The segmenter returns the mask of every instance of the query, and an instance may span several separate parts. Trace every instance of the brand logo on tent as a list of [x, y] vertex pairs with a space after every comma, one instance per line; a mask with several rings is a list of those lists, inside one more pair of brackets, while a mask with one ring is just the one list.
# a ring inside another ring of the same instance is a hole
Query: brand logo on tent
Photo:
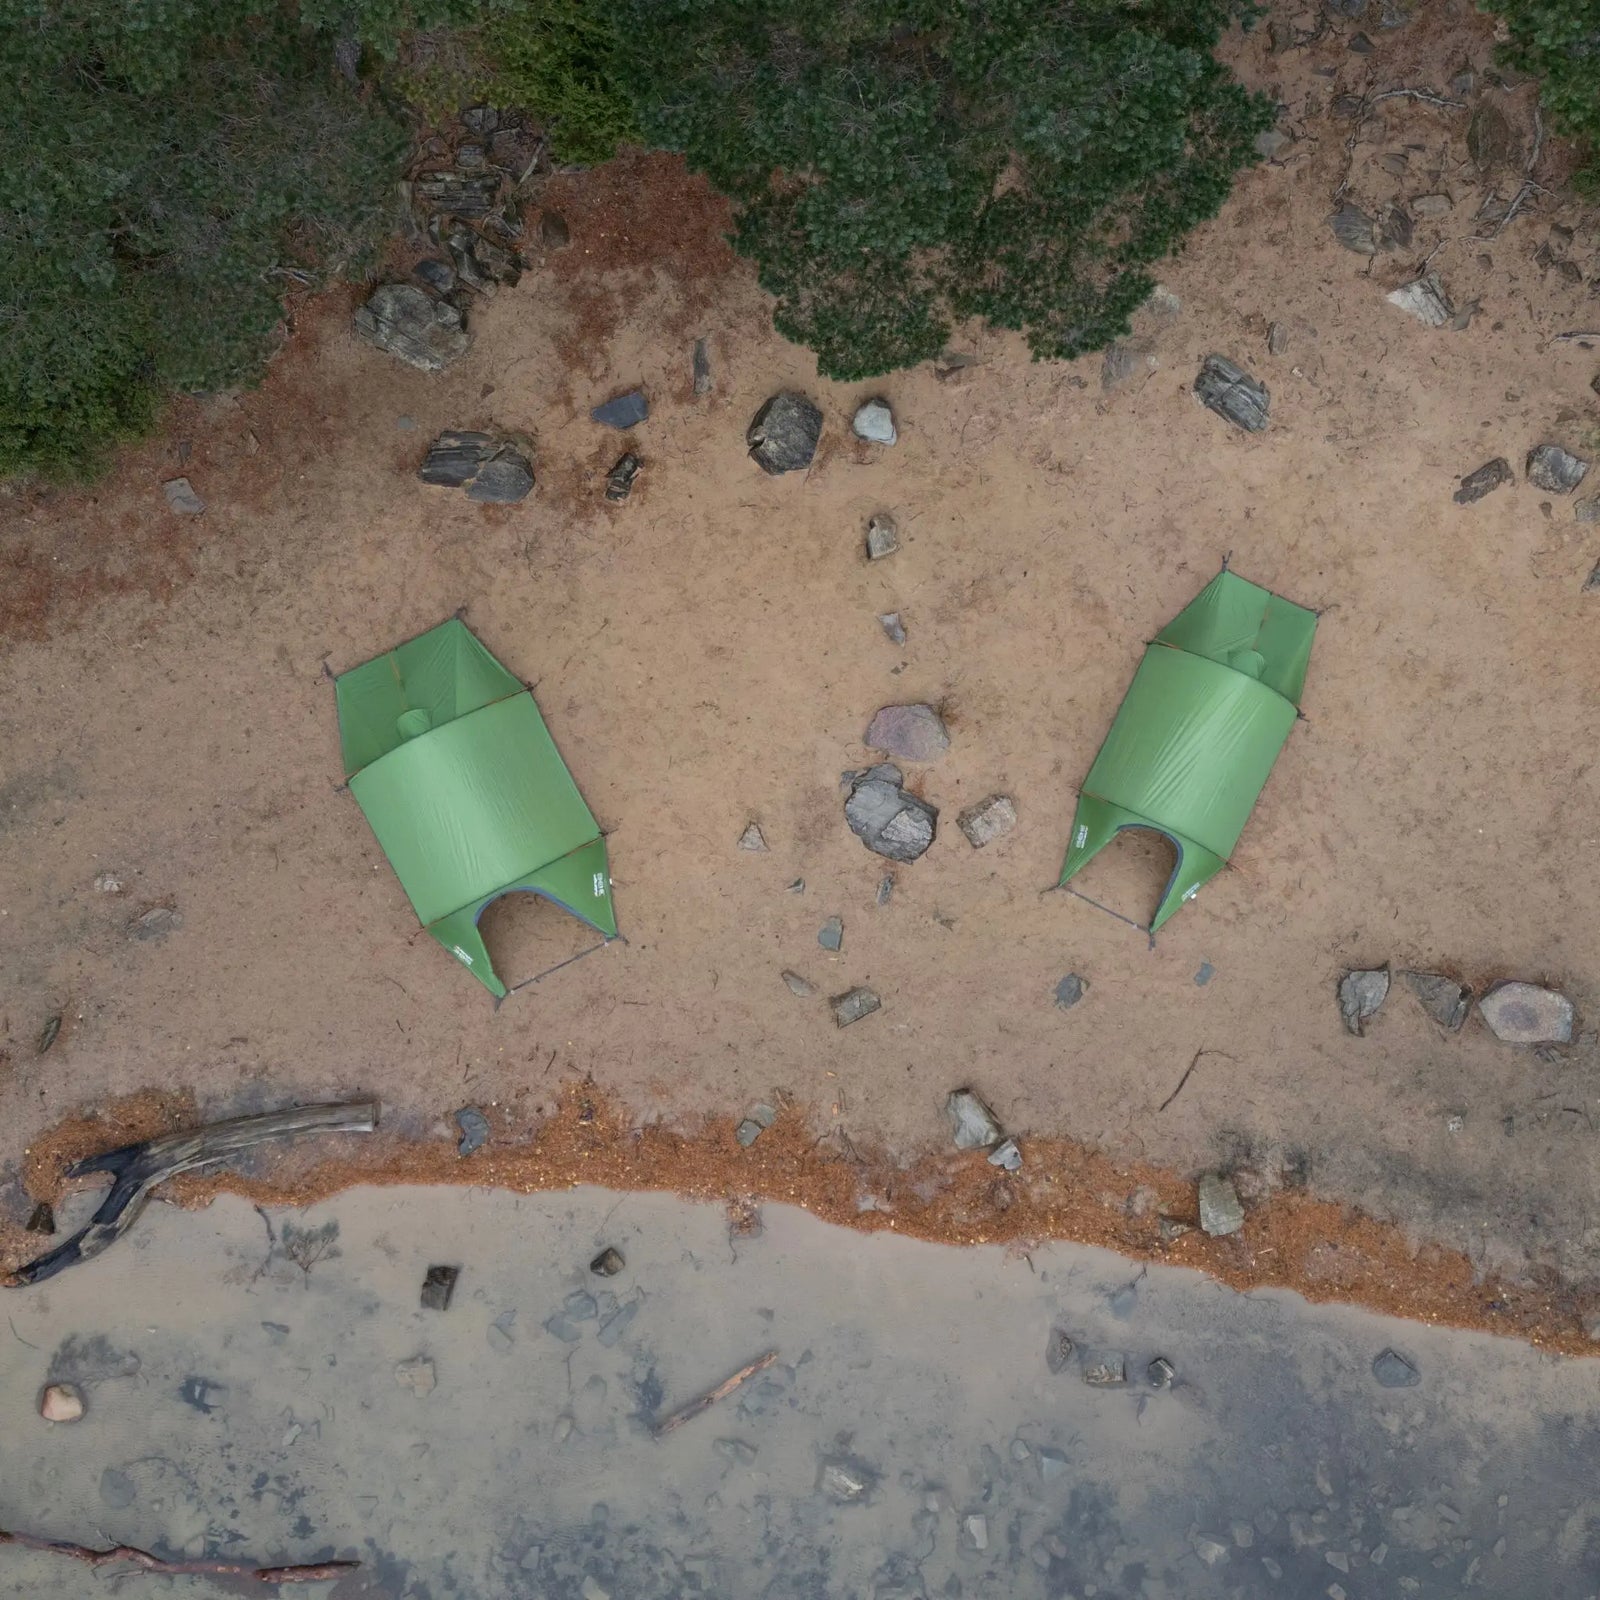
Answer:
[[606, 886], [605, 874], [597, 871], [593, 876], [593, 893], [595, 897], [603, 897]]
[[1088, 835], [1088, 828], [1084, 825], [1080, 825], [1076, 832], [1076, 836], [1074, 842], [1074, 848], [1082, 848], [1087, 841]]
[[458, 945], [453, 947], [453, 952], [462, 962], [470, 967], [473, 965], [473, 957]]

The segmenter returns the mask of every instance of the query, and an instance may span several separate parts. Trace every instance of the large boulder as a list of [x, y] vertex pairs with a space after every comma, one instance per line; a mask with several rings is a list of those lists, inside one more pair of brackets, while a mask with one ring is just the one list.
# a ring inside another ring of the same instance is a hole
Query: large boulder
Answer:
[[380, 285], [353, 317], [354, 330], [360, 337], [424, 372], [442, 371], [467, 352], [472, 342], [461, 311], [446, 302], [434, 299], [414, 284], [392, 283]]
[[775, 475], [805, 468], [811, 464], [820, 438], [823, 420], [821, 411], [805, 396], [792, 391], [782, 391], [771, 398], [758, 410], [746, 431], [750, 457], [768, 474]]
[[903, 790], [901, 771], [891, 764], [881, 764], [856, 776], [845, 806], [846, 823], [869, 850], [894, 861], [911, 862], [920, 857], [934, 841], [938, 811], [934, 806]]

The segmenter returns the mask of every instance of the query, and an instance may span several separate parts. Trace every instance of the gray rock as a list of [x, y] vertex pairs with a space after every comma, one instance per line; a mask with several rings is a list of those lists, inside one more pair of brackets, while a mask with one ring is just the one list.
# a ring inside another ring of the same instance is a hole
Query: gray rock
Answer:
[[880, 880], [875, 898], [876, 906], [883, 907], [889, 905], [891, 901], [895, 885], [895, 877], [891, 874], [886, 874]]
[[1376, 221], [1361, 208], [1347, 203], [1328, 217], [1328, 223], [1336, 239], [1343, 247], [1356, 253], [1374, 255], [1379, 248], [1379, 236]]
[[435, 300], [415, 285], [393, 283], [380, 285], [352, 318], [357, 335], [420, 370], [431, 372], [444, 370], [468, 351], [472, 341], [461, 312], [447, 302]]
[[137, 1497], [137, 1486], [129, 1475], [115, 1468], [107, 1467], [101, 1474], [99, 1489], [101, 1499], [109, 1508], [122, 1509], [132, 1504]]
[[1462, 478], [1458, 488], [1453, 495], [1454, 502], [1462, 505], [1475, 503], [1503, 484], [1514, 481], [1514, 474], [1505, 458], [1494, 458]]
[[1458, 1031], [1464, 1024], [1469, 1013], [1473, 998], [1471, 989], [1444, 975], [1406, 970], [1401, 976], [1430, 1016], [1449, 1031]]
[[428, 209], [466, 219], [482, 218], [488, 214], [498, 198], [500, 179], [497, 174], [486, 172], [445, 172], [431, 174], [416, 181], [413, 191], [415, 199]]
[[174, 512], [184, 515], [199, 515], [205, 511], [206, 503], [193, 488], [189, 480], [184, 476], [163, 482], [162, 487], [167, 504]]
[[58, 1424], [72, 1424], [82, 1419], [86, 1410], [86, 1402], [82, 1390], [72, 1383], [51, 1383], [43, 1389], [39, 1399], [39, 1413], [44, 1420]]
[[890, 446], [897, 444], [898, 436], [890, 404], [884, 398], [873, 398], [861, 405], [856, 412], [852, 424], [853, 433], [864, 441]]
[[1193, 977], [1194, 984], [1198, 987], [1204, 987], [1208, 985], [1215, 975], [1215, 967], [1207, 960], [1203, 960]]
[[1357, 1036], [1364, 1034], [1364, 1025], [1380, 1008], [1387, 997], [1390, 985], [1390, 976], [1388, 967], [1377, 969], [1347, 971], [1341, 978], [1337, 987], [1339, 1009], [1347, 1032]]
[[1068, 1464], [1065, 1455], [1059, 1451], [1048, 1447], [1042, 1447], [1037, 1452], [1041, 1478], [1048, 1483], [1066, 1473]]
[[692, 375], [693, 393], [697, 396], [702, 396], [710, 392], [712, 385], [708, 340], [702, 337], [695, 340], [692, 358]]
[[448, 431], [440, 434], [430, 446], [418, 473], [421, 482], [434, 486], [460, 488], [470, 482], [495, 448], [495, 439], [489, 434], [480, 432]]
[[997, 1144], [1004, 1137], [1002, 1129], [985, 1103], [969, 1087], [953, 1091], [947, 1098], [945, 1110], [950, 1121], [954, 1143], [958, 1149], [967, 1150], [984, 1148]]
[[1230, 1555], [1229, 1547], [1217, 1539], [1205, 1535], [1195, 1534], [1192, 1540], [1193, 1549], [1198, 1558], [1208, 1566], [1214, 1566], [1227, 1561]]
[[958, 815], [958, 825], [974, 849], [980, 849], [1008, 834], [1016, 826], [1017, 816], [1014, 802], [1009, 796], [997, 794], [990, 796]]
[[1064, 1010], [1072, 1008], [1082, 1000], [1089, 986], [1088, 982], [1075, 973], [1070, 973], [1062, 978], [1054, 988], [1054, 999], [1057, 1007]]
[[478, 293], [484, 293], [497, 284], [514, 285], [521, 277], [521, 263], [515, 255], [467, 229], [455, 229], [448, 236], [446, 242], [459, 282]]
[[460, 1131], [457, 1154], [462, 1157], [470, 1156], [486, 1144], [490, 1135], [490, 1123], [479, 1109], [468, 1106], [455, 1111], [454, 1118]]
[[1269, 326], [1267, 336], [1267, 348], [1270, 355], [1281, 356], [1287, 352], [1290, 344], [1290, 337], [1287, 329], [1282, 323], [1274, 321]]
[[820, 929], [818, 935], [818, 943], [825, 950], [837, 953], [842, 947], [843, 933], [844, 929], [842, 919], [837, 916], [829, 918]]
[[639, 1312], [643, 1300], [636, 1298], [625, 1303], [601, 1322], [597, 1332], [598, 1343], [605, 1348], [613, 1348], [619, 1341]]
[[961, 1530], [962, 1534], [961, 1542], [964, 1548], [977, 1552], [986, 1551], [989, 1545], [988, 1525], [986, 1516], [982, 1514], [971, 1514], [963, 1517]]
[[427, 1267], [420, 1295], [421, 1308], [442, 1311], [447, 1310], [460, 1272], [458, 1267], [446, 1265], [436, 1265]]
[[1126, 1384], [1126, 1358], [1120, 1351], [1097, 1350], [1085, 1352], [1082, 1375], [1083, 1383], [1095, 1387], [1116, 1387]]
[[150, 941], [161, 941], [182, 926], [183, 918], [173, 907], [157, 906], [148, 910], [129, 924], [127, 931], [130, 939], [141, 942]]
[[792, 993], [801, 998], [810, 998], [816, 994], [816, 987], [800, 975], [790, 970], [784, 970], [781, 975], [783, 980]]
[[394, 1369], [394, 1375], [397, 1386], [409, 1390], [419, 1398], [431, 1393], [437, 1384], [433, 1361], [425, 1356], [418, 1356], [397, 1363]]
[[1583, 592], [1595, 592], [1600, 591], [1600, 562], [1597, 562], [1590, 572], [1583, 585]]
[[898, 529], [894, 519], [887, 513], [880, 512], [873, 515], [867, 523], [866, 545], [868, 560], [880, 560], [895, 552], [898, 548]]
[[863, 986], [857, 986], [830, 1001], [837, 1026], [844, 1028], [880, 1009], [881, 1001], [875, 992]]
[[1268, 389], [1232, 362], [1215, 353], [1205, 358], [1194, 386], [1194, 392], [1206, 407], [1244, 431], [1257, 432], [1267, 428], [1270, 397]]
[[896, 645], [904, 645], [906, 641], [906, 632], [899, 613], [892, 612], [884, 614], [879, 614], [877, 619], [886, 637]]
[[570, 228], [565, 218], [559, 213], [551, 211], [543, 211], [540, 218], [540, 243], [548, 250], [562, 250], [570, 244]]
[[1007, 1138], [995, 1149], [990, 1154], [987, 1159], [989, 1164], [1006, 1171], [1016, 1172], [1022, 1168], [1023, 1160], [1019, 1146], [1014, 1138]]
[[455, 156], [457, 168], [463, 171], [478, 171], [486, 166], [486, 153], [482, 144], [464, 143], [457, 148]]
[[1553, 444], [1542, 444], [1534, 448], [1528, 456], [1525, 469], [1528, 481], [1536, 487], [1550, 493], [1563, 495], [1570, 493], [1580, 485], [1588, 471], [1590, 463]]
[[777, 1115], [775, 1108], [766, 1103], [758, 1103], [749, 1108], [745, 1118], [736, 1128], [736, 1137], [740, 1145], [747, 1148], [753, 1144], [760, 1134], [773, 1124]]
[[1146, 1373], [1147, 1379], [1151, 1387], [1164, 1390], [1171, 1388], [1175, 1380], [1175, 1367], [1166, 1357], [1158, 1356], [1149, 1363]]
[[468, 499], [481, 503], [516, 504], [525, 499], [534, 486], [535, 480], [531, 465], [523, 454], [510, 444], [502, 444], [480, 469], [465, 491]]
[[641, 458], [633, 452], [627, 452], [619, 458], [607, 475], [604, 498], [609, 502], [620, 505], [630, 497], [636, 477], [642, 466]]
[[1372, 1371], [1377, 1383], [1386, 1388], [1398, 1388], [1415, 1386], [1420, 1383], [1420, 1373], [1412, 1363], [1391, 1348], [1386, 1348], [1372, 1362]]
[[930, 847], [936, 833], [937, 808], [904, 790], [900, 770], [887, 762], [857, 775], [845, 804], [846, 823], [869, 850], [894, 861], [909, 862], [917, 859]]
[[591, 412], [592, 420], [605, 426], [624, 431], [639, 425], [649, 417], [649, 407], [647, 399], [642, 390], [634, 390], [611, 399], [593, 408]]
[[1148, 378], [1157, 368], [1153, 341], [1145, 338], [1127, 338], [1114, 341], [1107, 347], [1102, 361], [1101, 384], [1103, 392], [1111, 393]]
[[1585, 524], [1600, 524], [1600, 494], [1575, 503], [1574, 508], [1574, 517], [1577, 522]]
[[513, 1349], [516, 1342], [514, 1332], [516, 1313], [515, 1308], [499, 1313], [484, 1330], [487, 1345], [498, 1354], [505, 1355]]
[[1045, 1357], [1048, 1372], [1058, 1375], [1066, 1370], [1072, 1361], [1074, 1353], [1074, 1343], [1065, 1330], [1054, 1328], [1050, 1331], [1046, 1346]]
[[822, 429], [823, 414], [806, 396], [792, 391], [782, 391], [765, 402], [752, 419], [746, 434], [750, 457], [768, 474], [774, 475], [807, 468], [813, 460]]
[[1410, 209], [1413, 216], [1423, 220], [1438, 220], [1450, 215], [1454, 208], [1454, 202], [1448, 194], [1436, 193], [1415, 197], [1410, 203]]
[[606, 1247], [590, 1261], [589, 1268], [591, 1274], [608, 1277], [618, 1275], [625, 1268], [625, 1257], [615, 1247]]
[[1479, 1013], [1498, 1039], [1515, 1044], [1570, 1043], [1573, 1031], [1574, 1009], [1571, 1001], [1559, 992], [1526, 982], [1508, 981], [1495, 984], [1479, 1001]]
[[768, 848], [762, 832], [757, 822], [752, 820], [738, 839], [738, 848], [744, 851], [755, 853], [767, 852]]
[[1430, 328], [1442, 327], [1455, 316], [1455, 309], [1444, 290], [1436, 273], [1429, 272], [1391, 292], [1385, 297], [1389, 303], [1405, 311]]
[[1244, 1224], [1244, 1211], [1236, 1190], [1231, 1181], [1216, 1173], [1207, 1173], [1199, 1180], [1198, 1191], [1199, 1220], [1202, 1230], [1210, 1236], [1219, 1237], [1230, 1235], [1239, 1231]]
[[848, 1457], [825, 1458], [819, 1467], [818, 1489], [839, 1504], [860, 1503], [869, 1496], [874, 1478], [872, 1473], [858, 1462]]
[[51, 1203], [42, 1200], [34, 1208], [25, 1227], [26, 1232], [42, 1235], [52, 1235], [57, 1231], [55, 1215]]
[[1266, 130], [1257, 135], [1254, 146], [1257, 154], [1266, 160], [1274, 160], [1293, 144], [1293, 138], [1281, 130], [1275, 128]]
[[460, 120], [466, 130], [476, 136], [485, 137], [493, 133], [499, 124], [498, 112], [492, 107], [485, 105], [477, 105], [461, 109]]
[[1364, 55], [1373, 53], [1376, 47], [1371, 39], [1364, 33], [1358, 32], [1350, 37], [1347, 42], [1347, 49], [1353, 53]]
[[926, 763], [935, 760], [950, 747], [949, 735], [937, 711], [931, 705], [919, 704], [882, 706], [874, 715], [863, 737], [867, 747], [900, 760]]

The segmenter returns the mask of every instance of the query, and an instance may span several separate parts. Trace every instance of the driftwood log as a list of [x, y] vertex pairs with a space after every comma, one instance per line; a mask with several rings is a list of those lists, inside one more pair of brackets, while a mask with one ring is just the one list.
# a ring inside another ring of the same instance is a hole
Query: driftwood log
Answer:
[[112, 1176], [113, 1184], [88, 1224], [60, 1245], [0, 1280], [7, 1287], [30, 1286], [103, 1252], [134, 1224], [156, 1186], [178, 1174], [213, 1166], [266, 1141], [303, 1134], [372, 1132], [378, 1123], [378, 1102], [315, 1105], [228, 1120], [185, 1132], [166, 1135], [86, 1158], [67, 1169], [69, 1179], [104, 1173]]
[[124, 1545], [103, 1549], [0, 1530], [0, 1547], [10, 1545], [33, 1551], [65, 1555], [95, 1568], [124, 1561], [153, 1572], [176, 1575], [198, 1575], [245, 1579], [270, 1584], [318, 1582], [337, 1578], [360, 1567], [357, 1561], [334, 1561], [315, 1564], [261, 1567], [231, 1562], [200, 1560], [166, 1560], [136, 1547]]

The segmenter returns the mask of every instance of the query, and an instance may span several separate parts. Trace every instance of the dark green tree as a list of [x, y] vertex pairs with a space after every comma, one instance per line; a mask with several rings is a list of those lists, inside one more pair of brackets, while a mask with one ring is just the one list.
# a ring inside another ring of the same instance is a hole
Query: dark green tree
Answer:
[[1509, 64], [1541, 77], [1540, 103], [1556, 131], [1581, 142], [1582, 165], [1577, 176], [1590, 191], [1600, 186], [1600, 0], [1495, 0], [1491, 9], [1504, 19], [1512, 37], [1502, 53]]
[[1170, 253], [1194, 225], [1215, 214], [1273, 114], [1269, 102], [1244, 90], [1212, 54], [1223, 29], [1248, 9], [1238, 0], [800, 0], [769, 8], [740, 0], [621, 0], [627, 74], [647, 137], [685, 155], [739, 206], [735, 246], [756, 261], [782, 333], [815, 349], [824, 374], [854, 380], [920, 361], [942, 348], [954, 320], [975, 316], [1025, 333], [1036, 357], [1071, 357], [1107, 344], [1154, 286], [1146, 267]]
[[213, 388], [255, 376], [266, 356], [291, 282], [318, 282], [359, 262], [384, 237], [393, 219], [393, 176], [405, 138], [399, 121], [349, 81], [363, 41], [390, 48], [416, 13], [381, 0], [338, 6], [313, 0], [295, 12], [273, 0], [207, 0], [202, 4], [107, 0], [0, 0], [0, 138], [7, 155], [0, 165], [0, 474], [32, 469], [62, 475], [90, 470], [108, 444], [148, 428], [168, 392]]

